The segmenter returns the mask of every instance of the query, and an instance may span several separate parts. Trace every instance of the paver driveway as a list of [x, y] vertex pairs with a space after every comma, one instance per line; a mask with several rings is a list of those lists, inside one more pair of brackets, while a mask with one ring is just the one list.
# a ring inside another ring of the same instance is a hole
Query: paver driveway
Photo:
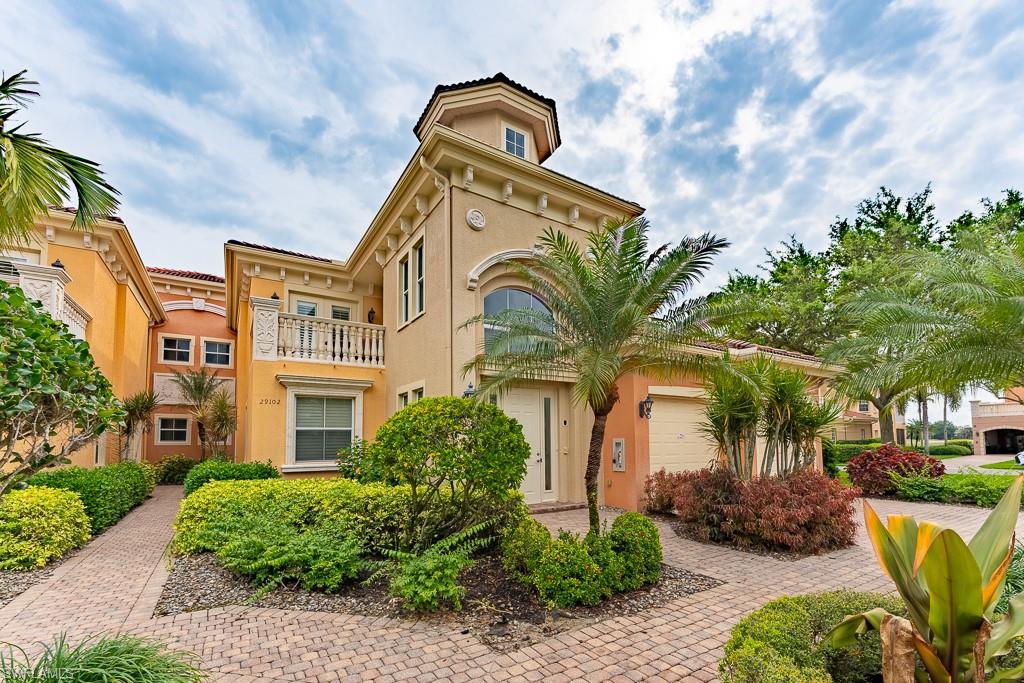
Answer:
[[[666, 563], [722, 579], [726, 584], [638, 615], [607, 620], [509, 654], [496, 654], [471, 635], [425, 623], [329, 613], [230, 607], [154, 619], [151, 615], [167, 572], [163, 553], [171, 537], [170, 525], [180, 498], [180, 489], [160, 487], [153, 498], [56, 570], [53, 576], [0, 609], [0, 639], [26, 645], [64, 630], [73, 636], [105, 630], [122, 630], [163, 637], [200, 655], [213, 680], [234, 682], [251, 681], [543, 680], [552, 683], [575, 680], [715, 681], [721, 645], [737, 619], [766, 601], [782, 594], [834, 588], [889, 590], [889, 584], [878, 569], [861, 529], [856, 547], [816, 557], [787, 561], [682, 540], [662, 525]], [[881, 514], [905, 511], [972, 534], [984, 520], [985, 510], [952, 506], [875, 501]], [[552, 527], [584, 528], [585, 511], [546, 514], [539, 518]]]

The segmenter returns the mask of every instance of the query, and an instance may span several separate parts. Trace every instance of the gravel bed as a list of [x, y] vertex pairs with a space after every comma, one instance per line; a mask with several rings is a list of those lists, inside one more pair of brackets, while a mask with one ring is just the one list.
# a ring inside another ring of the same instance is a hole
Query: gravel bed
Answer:
[[44, 568], [32, 570], [0, 570], [0, 608], [12, 601], [19, 595], [32, 586], [45, 580], [51, 576], [56, 567], [77, 553], [77, 550], [68, 553], [67, 555]]
[[677, 598], [722, 585], [722, 581], [663, 564], [662, 579], [655, 586], [617, 595], [597, 606], [550, 610], [540, 604], [534, 592], [505, 574], [497, 553], [492, 552], [481, 557], [463, 573], [461, 582], [466, 589], [462, 611], [413, 614], [403, 608], [399, 600], [388, 595], [385, 584], [379, 581], [371, 585], [353, 584], [334, 594], [311, 592], [292, 586], [283, 586], [253, 601], [255, 588], [249, 581], [227, 571], [213, 554], [176, 557], [155, 612], [159, 616], [229, 605], [252, 605], [260, 607], [344, 613], [432, 622], [472, 634], [497, 651], [507, 651], [534, 644], [559, 633], [583, 627], [608, 618], [639, 613], [665, 604]]

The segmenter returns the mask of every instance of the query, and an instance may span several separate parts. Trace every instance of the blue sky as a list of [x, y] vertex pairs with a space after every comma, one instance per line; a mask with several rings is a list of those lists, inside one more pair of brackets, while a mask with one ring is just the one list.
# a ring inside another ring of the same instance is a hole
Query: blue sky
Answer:
[[1024, 187], [1024, 3], [1014, 0], [983, 2], [650, 2], [518, 2], [511, 6], [477, 2], [218, 2], [12, 0], [0, 33], [0, 67], [8, 73], [25, 67], [41, 84], [42, 98], [29, 109], [29, 126], [60, 146], [99, 161], [124, 196], [122, 212], [148, 264], [222, 271], [222, 243], [231, 237], [346, 258], [417, 144], [411, 128], [435, 85], [503, 72], [558, 101], [563, 144], [547, 165], [645, 205], [662, 240], [709, 230], [726, 236], [733, 244], [708, 281], [720, 284], [732, 268], [751, 269], [765, 249], [792, 233], [814, 247], [823, 247], [832, 217], [851, 214], [857, 202], [885, 183], [904, 195], [932, 184], [940, 215], [946, 220], [1010, 186]]

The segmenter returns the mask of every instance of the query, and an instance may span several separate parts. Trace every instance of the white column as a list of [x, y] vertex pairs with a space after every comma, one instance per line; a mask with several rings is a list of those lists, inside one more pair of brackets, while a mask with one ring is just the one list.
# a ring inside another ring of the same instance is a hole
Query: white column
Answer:
[[276, 299], [250, 296], [249, 301], [252, 312], [252, 356], [254, 360], [276, 360], [278, 351], [278, 315], [283, 301]]
[[21, 263], [16, 265], [20, 278], [18, 284], [27, 297], [40, 301], [43, 305], [44, 310], [55, 320], [60, 320], [63, 310], [66, 286], [71, 282], [70, 276], [61, 268]]

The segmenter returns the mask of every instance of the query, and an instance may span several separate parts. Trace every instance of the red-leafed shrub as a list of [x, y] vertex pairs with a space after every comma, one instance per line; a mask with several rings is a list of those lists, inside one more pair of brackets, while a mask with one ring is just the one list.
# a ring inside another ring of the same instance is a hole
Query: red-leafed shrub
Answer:
[[915, 452], [903, 450], [893, 444], [885, 444], [874, 450], [865, 450], [847, 463], [847, 471], [851, 481], [869, 495], [883, 495], [893, 493], [897, 487], [892, 478], [893, 473], [903, 476], [918, 475], [936, 479], [945, 473], [944, 464], [937, 459]]
[[672, 513], [677, 490], [683, 480], [685, 473], [681, 472], [669, 473], [663, 468], [646, 478], [644, 494], [645, 510], [651, 513]]
[[725, 467], [684, 473], [675, 498], [675, 506], [684, 534], [701, 541], [728, 544], [747, 549], [811, 554], [848, 546], [853, 543], [855, 528], [853, 501], [859, 493], [816, 471], [803, 469], [787, 477], [765, 477], [743, 482]]

